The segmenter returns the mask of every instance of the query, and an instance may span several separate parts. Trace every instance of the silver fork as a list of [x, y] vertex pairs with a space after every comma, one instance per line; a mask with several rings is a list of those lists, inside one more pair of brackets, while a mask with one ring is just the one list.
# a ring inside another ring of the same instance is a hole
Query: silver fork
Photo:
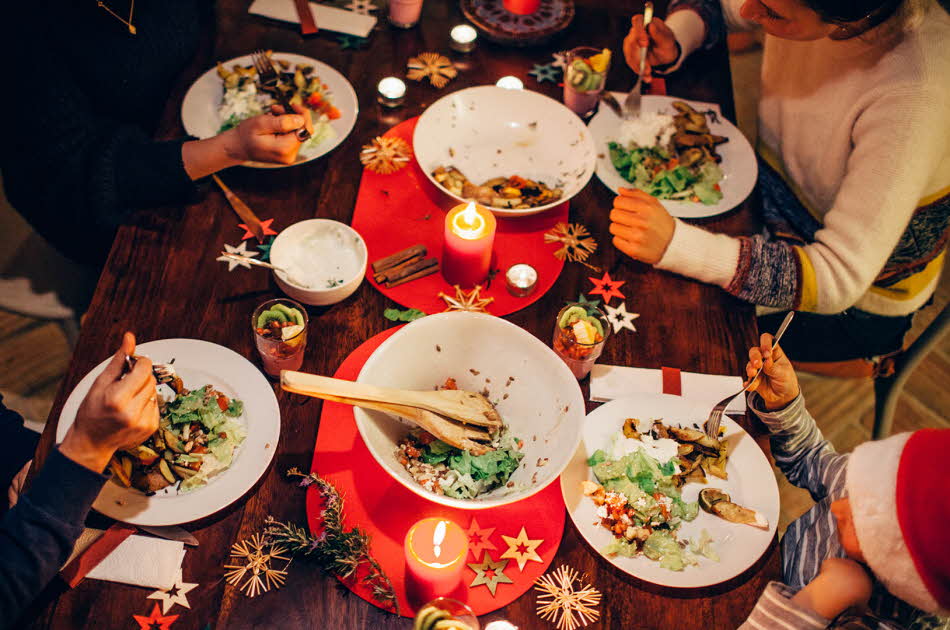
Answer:
[[[755, 375], [743, 389], [716, 404], [711, 411], [705, 423], [704, 428], [706, 434], [711, 437], [718, 438], [718, 432], [725, 409], [736, 397], [744, 393], [754, 384], [761, 374], [764, 368], [764, 361], [763, 364], [756, 373]], [[775, 335], [773, 342], [772, 349], [776, 347], [792, 320], [794, 315], [794, 311], [790, 311], [786, 316]]]
[[[623, 118], [626, 120], [636, 117], [640, 114], [642, 95], [642, 78], [648, 49], [645, 47], [640, 50], [640, 61], [637, 82], [628, 94], [623, 104]], [[646, 30], [652, 20], [653, 14], [653, 6], [652, 2], [646, 2], [643, 16], [644, 30]]]
[[[280, 78], [272, 62], [262, 50], [258, 49], [252, 53], [252, 60], [258, 75], [258, 81], [261, 89], [272, 94], [287, 114], [295, 112], [284, 92], [278, 89], [280, 82]], [[295, 131], [295, 135], [300, 142], [303, 142], [310, 138], [310, 133], [305, 126]]]

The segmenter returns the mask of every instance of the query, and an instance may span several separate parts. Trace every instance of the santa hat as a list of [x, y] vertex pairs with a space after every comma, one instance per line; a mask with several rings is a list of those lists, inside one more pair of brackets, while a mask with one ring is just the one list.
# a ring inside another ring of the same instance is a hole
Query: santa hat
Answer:
[[946, 460], [950, 453], [950, 429], [927, 429], [862, 444], [851, 455], [846, 470], [846, 486], [858, 541], [867, 564], [890, 593], [923, 611], [944, 615], [950, 613], [950, 472]]

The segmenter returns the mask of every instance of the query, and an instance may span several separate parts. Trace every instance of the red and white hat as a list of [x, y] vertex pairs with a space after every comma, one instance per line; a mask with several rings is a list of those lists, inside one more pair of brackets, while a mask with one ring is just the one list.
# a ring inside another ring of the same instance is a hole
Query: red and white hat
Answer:
[[924, 611], [944, 615], [950, 614], [950, 467], [946, 460], [950, 455], [950, 429], [925, 429], [863, 444], [852, 453], [847, 466], [846, 483], [855, 530], [864, 557], [874, 574], [893, 595]]

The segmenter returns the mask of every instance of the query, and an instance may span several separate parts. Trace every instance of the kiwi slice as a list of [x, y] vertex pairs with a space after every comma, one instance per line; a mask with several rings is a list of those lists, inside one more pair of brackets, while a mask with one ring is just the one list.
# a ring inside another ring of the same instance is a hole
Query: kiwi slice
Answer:
[[462, 622], [455, 619], [446, 619], [437, 621], [432, 630], [471, 630], [470, 626]]
[[558, 323], [560, 328], [567, 328], [574, 321], [582, 318], [587, 319], [587, 312], [585, 308], [581, 306], [572, 306], [564, 311]]
[[415, 624], [414, 622], [413, 630], [432, 630], [439, 621], [447, 619], [452, 616], [447, 611], [431, 606], [427, 606], [417, 613]]
[[588, 322], [592, 324], [592, 325], [602, 338], [605, 336], [604, 331], [605, 333], [603, 326], [601, 322], [597, 317], [587, 316], [586, 318]]
[[264, 328], [272, 321], [283, 323], [290, 321], [290, 319], [282, 312], [274, 310], [265, 310], [259, 315], [257, 325], [258, 323], [258, 328]]
[[280, 312], [286, 316], [288, 321], [292, 321], [299, 325], [304, 325], [304, 320], [302, 315], [298, 309], [279, 303], [273, 305], [271, 310]]

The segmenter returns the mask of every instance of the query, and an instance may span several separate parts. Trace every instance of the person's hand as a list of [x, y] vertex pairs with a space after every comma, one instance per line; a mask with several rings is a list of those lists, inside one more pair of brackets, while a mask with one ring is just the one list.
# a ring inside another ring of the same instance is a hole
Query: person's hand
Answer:
[[125, 333], [121, 346], [103, 372], [95, 381], [80, 406], [75, 420], [60, 446], [60, 452], [77, 463], [97, 472], [103, 471], [116, 450], [139, 445], [157, 430], [159, 422], [156, 382], [152, 374], [152, 362], [144, 357], [137, 358], [134, 368], [123, 376], [126, 355], [134, 355], [135, 339], [131, 333]]
[[663, 256], [672, 239], [675, 228], [675, 220], [657, 199], [639, 190], [620, 188], [620, 195], [615, 198], [610, 217], [611, 223], [608, 231], [614, 236], [613, 245], [632, 258], [651, 264], [657, 263]]
[[822, 564], [819, 574], [808, 584], [792, 597], [792, 601], [828, 619], [833, 619], [849, 608], [866, 605], [871, 595], [873, 583], [866, 569], [853, 560], [842, 558], [828, 558]]
[[760, 338], [760, 346], [749, 348], [749, 361], [746, 367], [747, 378], [752, 379], [760, 367], [764, 366], [762, 373], [755, 383], [745, 383], [748, 389], [759, 393], [767, 409], [772, 410], [780, 409], [788, 405], [798, 396], [800, 389], [796, 374], [790, 360], [779, 345], [772, 349], [773, 338], [771, 334], [763, 333]]
[[312, 134], [313, 128], [310, 110], [299, 105], [294, 106], [295, 113], [286, 113], [280, 105], [272, 105], [272, 113], [267, 113], [244, 120], [237, 127], [224, 133], [230, 135], [226, 150], [232, 158], [242, 161], [254, 161], [284, 164], [293, 164], [302, 144], [297, 138], [295, 132], [304, 127]]
[[652, 79], [652, 66], [657, 65], [668, 65], [676, 61], [679, 53], [675, 36], [671, 30], [662, 19], [654, 17], [645, 30], [643, 24], [643, 14], [638, 14], [631, 19], [631, 27], [623, 43], [624, 56], [628, 65], [635, 73], [639, 72], [641, 51], [644, 47], [649, 46], [644, 66], [643, 81], [649, 83]]

